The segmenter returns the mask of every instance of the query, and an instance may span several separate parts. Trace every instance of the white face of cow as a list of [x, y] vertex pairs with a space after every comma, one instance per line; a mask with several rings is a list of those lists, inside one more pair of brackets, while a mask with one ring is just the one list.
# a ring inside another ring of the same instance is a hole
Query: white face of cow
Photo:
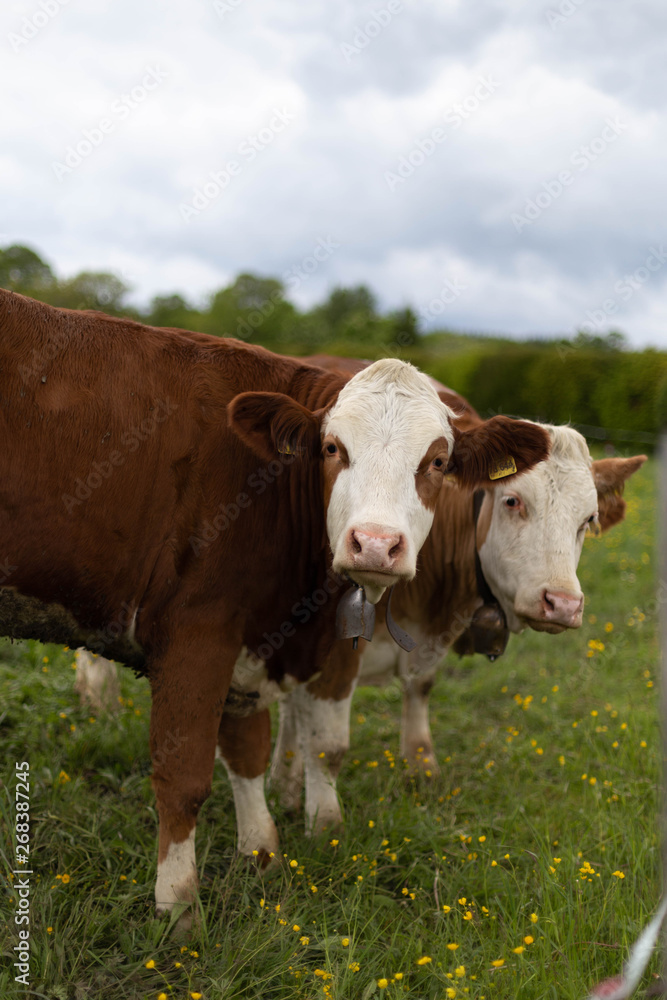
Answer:
[[404, 362], [384, 358], [353, 377], [341, 391], [335, 405], [326, 416], [322, 425], [325, 492], [327, 503], [327, 531], [333, 554], [333, 568], [363, 586], [370, 601], [377, 602], [385, 589], [400, 580], [415, 576], [417, 555], [432, 525], [435, 502], [429, 495], [428, 475], [420, 486], [418, 471], [428, 474], [429, 468], [444, 471], [455, 444], [450, 422], [452, 411], [442, 403], [427, 377]]
[[501, 603], [511, 630], [517, 633], [527, 626], [537, 630], [555, 633], [581, 626], [584, 598], [576, 573], [587, 528], [596, 526], [598, 496], [591, 468], [591, 458], [584, 438], [572, 428], [547, 426], [553, 443], [550, 458], [502, 486], [502, 482], [486, 495], [478, 519], [477, 542], [484, 575], [493, 593]]

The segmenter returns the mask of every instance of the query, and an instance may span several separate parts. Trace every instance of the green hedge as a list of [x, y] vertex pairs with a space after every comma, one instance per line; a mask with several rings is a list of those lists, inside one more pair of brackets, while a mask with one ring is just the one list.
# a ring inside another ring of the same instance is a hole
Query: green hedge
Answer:
[[422, 366], [441, 381], [465, 395], [483, 417], [504, 413], [557, 423], [570, 423], [604, 430], [607, 434], [592, 435], [617, 443], [638, 441], [648, 446], [659, 429], [658, 411], [661, 388], [667, 378], [667, 353], [649, 349], [641, 352], [597, 350], [589, 347], [568, 344], [522, 345], [508, 343], [486, 350], [477, 346], [462, 354], [422, 359]]

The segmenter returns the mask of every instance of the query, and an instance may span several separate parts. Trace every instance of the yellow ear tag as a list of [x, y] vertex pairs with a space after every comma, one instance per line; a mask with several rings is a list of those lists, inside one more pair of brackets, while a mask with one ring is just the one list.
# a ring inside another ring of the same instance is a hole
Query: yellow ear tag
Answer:
[[505, 458], [500, 460], [492, 465], [489, 471], [489, 476], [490, 480], [496, 480], [513, 474], [517, 472], [517, 468], [514, 458], [511, 456], [506, 456]]
[[289, 444], [285, 444], [283, 448], [278, 449], [280, 454], [291, 455], [293, 454], [293, 450]]

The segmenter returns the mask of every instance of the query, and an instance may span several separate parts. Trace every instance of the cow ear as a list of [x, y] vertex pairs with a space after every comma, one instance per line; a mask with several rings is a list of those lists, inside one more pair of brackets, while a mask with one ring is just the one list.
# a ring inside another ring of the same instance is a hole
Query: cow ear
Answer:
[[482, 422], [481, 417], [464, 398], [452, 390], [446, 389], [442, 389], [437, 392], [440, 400], [453, 411], [456, 421], [456, 427], [461, 431], [469, 429], [476, 426]]
[[628, 458], [611, 458], [594, 461], [591, 466], [591, 470], [598, 495], [599, 522], [603, 532], [624, 519], [626, 507], [626, 503], [622, 497], [625, 481], [640, 468], [647, 459], [645, 454]]
[[287, 455], [318, 454], [320, 446], [320, 432], [322, 411], [312, 412], [288, 396], [280, 393], [258, 392], [245, 392], [235, 397], [227, 407], [228, 425], [258, 456], [268, 461], [275, 459], [278, 454]]
[[463, 432], [454, 425], [454, 447], [447, 471], [453, 473], [461, 486], [472, 489], [492, 485], [493, 481], [527, 470], [549, 457], [550, 439], [547, 431], [538, 424], [497, 416]]

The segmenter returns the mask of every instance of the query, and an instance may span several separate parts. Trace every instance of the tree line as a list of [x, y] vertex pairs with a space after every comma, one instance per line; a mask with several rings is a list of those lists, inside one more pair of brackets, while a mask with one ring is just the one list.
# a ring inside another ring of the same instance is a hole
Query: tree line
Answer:
[[284, 284], [276, 278], [242, 272], [231, 284], [211, 293], [199, 307], [178, 293], [155, 296], [144, 310], [128, 304], [130, 287], [115, 274], [88, 270], [65, 280], [56, 276], [48, 263], [31, 248], [17, 244], [0, 250], [0, 285], [56, 306], [77, 309], [93, 309], [154, 325], [183, 328], [219, 336], [231, 336], [281, 352], [293, 354], [328, 353], [373, 359], [390, 355], [408, 359], [466, 397], [483, 416], [502, 413], [582, 426], [586, 434], [621, 445], [639, 440], [649, 447], [659, 428], [658, 403], [667, 390], [667, 353], [651, 349], [632, 352], [618, 330], [599, 335], [581, 332], [572, 338], [512, 340], [506, 337], [462, 333], [446, 329], [427, 332], [420, 330], [419, 318], [410, 305], [383, 314], [373, 293], [366, 285], [333, 288], [322, 303], [303, 311], [288, 300]]

